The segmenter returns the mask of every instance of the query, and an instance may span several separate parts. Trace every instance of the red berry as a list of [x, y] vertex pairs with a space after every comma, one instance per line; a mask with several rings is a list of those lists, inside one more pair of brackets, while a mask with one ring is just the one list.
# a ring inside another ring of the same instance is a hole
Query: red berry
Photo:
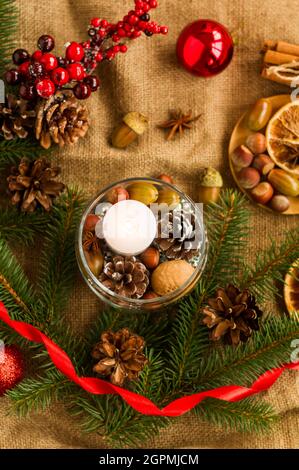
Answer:
[[95, 27], [99, 27], [101, 23], [101, 22], [100, 18], [93, 18], [90, 22], [91, 25]]
[[79, 81], [83, 79], [85, 74], [85, 73], [84, 69], [82, 65], [78, 63], [72, 63], [74, 64], [70, 64], [67, 66], [67, 70], [69, 74], [70, 79]]
[[134, 31], [132, 35], [132, 38], [135, 39], [141, 36], [141, 32], [139, 31]]
[[90, 75], [85, 78], [84, 79], [84, 83], [88, 85], [89, 85], [90, 89], [94, 92], [95, 91], [99, 88], [100, 84], [100, 82], [97, 76], [93, 75]]
[[69, 74], [67, 70], [61, 67], [59, 67], [54, 70], [53, 71], [51, 77], [53, 81], [56, 85], [61, 86], [65, 85], [69, 80]]
[[28, 52], [24, 49], [19, 49], [15, 50], [12, 56], [13, 63], [16, 65], [20, 65], [29, 60], [30, 56]]
[[53, 50], [55, 45], [55, 42], [53, 37], [49, 35], [43, 35], [38, 39], [38, 43], [37, 44], [39, 49], [44, 52], [49, 52]]
[[55, 69], [58, 65], [58, 62], [56, 58], [53, 54], [49, 53], [45, 53], [42, 57], [40, 61], [43, 65], [46, 71], [51, 71]]
[[58, 57], [57, 58], [58, 66], [63, 67], [65, 67], [67, 65], [68, 61], [64, 58], [60, 56]]
[[120, 46], [120, 52], [122, 53], [126, 53], [127, 51], [127, 46], [123, 44]]
[[160, 29], [160, 33], [164, 35], [167, 35], [169, 30], [167, 26], [161, 26]]
[[143, 21], [139, 21], [138, 24], [139, 29], [142, 30], [146, 29], [148, 27], [147, 23]]
[[103, 19], [101, 22], [101, 27], [106, 28], [107, 28], [108, 24], [109, 24], [107, 20]]
[[35, 61], [39, 62], [43, 55], [42, 51], [38, 50], [34, 52], [32, 56], [32, 59]]
[[125, 24], [124, 27], [125, 31], [130, 32], [132, 28], [131, 25], [127, 24]]
[[143, 1], [139, 0], [135, 0], [135, 8], [139, 9], [143, 9], [144, 3]]
[[34, 86], [33, 85], [29, 85], [21, 84], [20, 88], [19, 89], [19, 96], [25, 100], [30, 100], [36, 97], [36, 91]]
[[115, 55], [115, 54], [112, 49], [109, 49], [106, 53], [106, 59], [110, 60], [114, 59]]
[[81, 61], [85, 54], [82, 45], [76, 42], [72, 42], [67, 48], [66, 51], [66, 55], [67, 59], [74, 61]]
[[98, 34], [100, 38], [104, 38], [106, 36], [107, 32], [104, 30], [100, 30], [99, 29]]
[[27, 61], [23, 63], [19, 66], [18, 70], [23, 76], [27, 76], [28, 74], [28, 70], [30, 65], [30, 61]]
[[143, 13], [143, 10], [141, 9], [136, 9], [135, 12], [136, 16], [140, 17]]
[[35, 63], [30, 64], [28, 70], [29, 75], [33, 78], [42, 78], [44, 74], [44, 65], [38, 62], [33, 62]]
[[103, 54], [99, 52], [99, 53], [96, 54], [95, 59], [97, 62], [101, 62], [103, 59]]
[[51, 96], [55, 93], [55, 86], [53, 82], [49, 79], [45, 78], [46, 79], [39, 80], [36, 85], [36, 90], [39, 96], [45, 99], [49, 98]]
[[119, 28], [117, 31], [117, 35], [121, 38], [125, 37], [126, 36], [126, 32], [123, 28]]
[[5, 81], [10, 85], [15, 85], [19, 83], [21, 78], [19, 71], [16, 69], [13, 69], [6, 71], [4, 75]]
[[80, 100], [82, 99], [86, 99], [90, 96], [91, 92], [91, 90], [90, 86], [84, 83], [78, 83], [73, 89], [74, 94], [76, 98]]
[[149, 2], [149, 6], [152, 8], [156, 8], [158, 5], [158, 4], [157, 0], [150, 0]]
[[120, 51], [120, 46], [119, 45], [115, 45], [114, 47], [113, 45], [113, 50], [115, 53], [119, 53]]
[[[138, 22], [138, 16], [137, 16], [134, 14], [131, 17], [130, 15], [129, 22], [128, 20], [129, 24], [134, 25]], [[136, 12], [132, 12], [134, 13]]]
[[112, 37], [113, 42], [119, 42], [120, 41], [120, 37], [118, 35], [114, 34]]
[[150, 8], [149, 4], [146, 4], [146, 2], [143, 6], [143, 10], [146, 14], [150, 9]]

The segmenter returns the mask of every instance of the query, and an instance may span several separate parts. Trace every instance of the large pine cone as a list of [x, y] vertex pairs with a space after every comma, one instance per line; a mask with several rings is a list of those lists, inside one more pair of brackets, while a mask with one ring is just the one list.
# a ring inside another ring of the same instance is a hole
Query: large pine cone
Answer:
[[158, 237], [155, 241], [163, 252], [169, 260], [183, 259], [189, 262], [198, 252], [200, 242], [196, 243], [196, 231], [198, 228], [194, 214], [188, 214], [183, 211], [172, 211], [163, 215], [158, 225]]
[[41, 206], [46, 212], [51, 210], [53, 199], [57, 196], [64, 190], [65, 186], [63, 183], [54, 180], [60, 173], [60, 167], [52, 167], [45, 159], [41, 158], [31, 162], [24, 157], [20, 162], [18, 167], [13, 167], [11, 170], [11, 175], [7, 178], [8, 184], [8, 188], [12, 196], [11, 203], [17, 205], [25, 212], [34, 212], [36, 208]]
[[233, 285], [229, 285], [226, 289], [220, 288], [216, 290], [216, 297], [208, 299], [208, 306], [203, 308], [202, 312], [205, 316], [203, 322], [211, 331], [211, 339], [216, 341], [222, 338], [226, 344], [238, 345], [241, 342], [246, 342], [251, 335], [253, 330], [259, 330], [259, 319], [262, 315], [262, 312], [256, 304], [254, 296], [247, 290], [241, 291]]
[[43, 100], [37, 105], [36, 132], [36, 137], [40, 142], [41, 146], [47, 150], [53, 142], [62, 147], [67, 144], [72, 144], [77, 142], [79, 138], [84, 137], [89, 127], [89, 120], [87, 107], [76, 99], [72, 93], [66, 91], [57, 93], [47, 100]]
[[7, 95], [5, 104], [0, 104], [0, 133], [5, 140], [11, 140], [17, 137], [22, 138], [22, 139], [27, 137], [30, 130], [34, 127], [36, 112], [31, 103], [25, 100], [19, 99], [15, 96], [10, 94]]
[[100, 342], [96, 344], [92, 352], [92, 357], [98, 361], [93, 368], [94, 372], [109, 378], [113, 384], [120, 386], [124, 384], [125, 380], [136, 380], [146, 364], [147, 360], [143, 352], [145, 346], [145, 342], [143, 338], [130, 332], [127, 328], [123, 328], [115, 333], [109, 330], [102, 333]]
[[149, 273], [144, 264], [139, 261], [134, 257], [113, 256], [112, 261], [105, 264], [103, 271], [100, 276], [99, 279], [104, 286], [118, 294], [125, 297], [138, 299], [142, 297], [146, 291], [149, 284]]

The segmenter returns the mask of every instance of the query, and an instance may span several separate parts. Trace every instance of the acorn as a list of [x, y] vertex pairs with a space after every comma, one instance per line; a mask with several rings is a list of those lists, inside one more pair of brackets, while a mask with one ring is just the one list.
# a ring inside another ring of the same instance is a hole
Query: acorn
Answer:
[[252, 167], [258, 170], [259, 172], [262, 176], [266, 176], [273, 168], [274, 170], [275, 165], [273, 161], [268, 155], [264, 154], [260, 154], [255, 157], [253, 161]]
[[251, 195], [254, 200], [258, 203], [264, 205], [268, 203], [271, 199], [274, 193], [273, 187], [272, 187], [270, 183], [266, 182], [260, 182], [255, 188], [251, 190]]
[[211, 167], [203, 169], [200, 174], [199, 182], [198, 195], [198, 201], [204, 204], [208, 204], [213, 202], [217, 202], [219, 198], [221, 189], [223, 186], [223, 180], [221, 174], [215, 169]]
[[246, 167], [248, 168], [244, 168], [237, 174], [238, 181], [242, 188], [247, 189], [252, 189], [259, 184], [260, 180], [260, 176], [259, 172], [255, 169], [251, 167]]
[[159, 264], [160, 259], [160, 255], [159, 250], [154, 247], [149, 247], [139, 256], [142, 263], [149, 269], [155, 269]]
[[271, 102], [264, 98], [260, 98], [254, 105], [249, 115], [248, 120], [248, 124], [249, 128], [253, 131], [258, 131], [264, 128], [267, 124], [272, 114], [272, 110], [273, 110]]
[[144, 115], [138, 112], [130, 112], [124, 116], [122, 124], [115, 130], [112, 136], [112, 143], [113, 147], [121, 149], [125, 148], [137, 139], [137, 137], [143, 134], [147, 130], [148, 126], [148, 118]]
[[171, 208], [173, 208], [177, 206], [181, 201], [179, 194], [177, 192], [165, 187], [160, 190], [157, 202], [159, 204], [166, 204]]
[[287, 197], [283, 195], [277, 194], [272, 199], [270, 203], [270, 207], [275, 211], [282, 213], [288, 210], [290, 206], [290, 202], [288, 198]]
[[126, 188], [129, 194], [131, 200], [136, 200], [145, 204], [145, 205], [149, 205], [157, 201], [159, 195], [158, 190], [153, 184], [145, 182], [138, 182], [130, 185]]
[[255, 154], [261, 154], [265, 152], [267, 147], [266, 140], [266, 138], [264, 134], [258, 132], [249, 135], [246, 140], [246, 144], [249, 149]]
[[240, 145], [233, 151], [231, 155], [231, 159], [236, 168], [239, 169], [250, 166], [253, 160], [254, 156], [252, 152], [244, 145]]
[[299, 180], [295, 178], [285, 171], [281, 169], [274, 169], [268, 174], [268, 179], [275, 189], [280, 193], [286, 196], [291, 196], [295, 197], [299, 196]]
[[102, 253], [101, 251], [96, 253], [91, 252], [87, 251], [84, 251], [85, 257], [90, 270], [97, 277], [100, 275], [103, 269], [104, 262], [104, 258]]

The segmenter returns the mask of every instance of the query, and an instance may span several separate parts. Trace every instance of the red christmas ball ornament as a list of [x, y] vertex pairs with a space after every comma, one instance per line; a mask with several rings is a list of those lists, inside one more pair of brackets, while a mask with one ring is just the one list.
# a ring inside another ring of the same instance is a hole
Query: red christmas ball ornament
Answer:
[[39, 62], [41, 59], [43, 55], [43, 52], [40, 50], [36, 50], [32, 55], [32, 59], [35, 61]]
[[85, 76], [85, 71], [82, 65], [77, 63], [72, 63], [74, 64], [70, 64], [67, 66], [67, 70], [69, 74], [70, 79], [80, 81], [81, 79], [82, 81]]
[[232, 58], [234, 49], [233, 39], [225, 27], [216, 21], [210, 20], [198, 20], [186, 26], [180, 35], [177, 44], [177, 56], [179, 61], [187, 71], [195, 75], [203, 77], [211, 77], [223, 71], [229, 64]]
[[83, 46], [82, 45], [76, 42], [73, 42], [67, 47], [66, 52], [66, 56], [68, 60], [77, 61], [81, 61], [85, 55]]
[[4, 395], [7, 391], [11, 389], [19, 383], [23, 379], [24, 375], [24, 361], [20, 349], [13, 345], [10, 345], [0, 349], [0, 396]]
[[47, 99], [55, 93], [55, 86], [53, 82], [49, 79], [45, 78], [46, 79], [39, 80], [36, 85], [36, 90], [39, 96], [45, 99]]
[[67, 70], [61, 67], [59, 67], [53, 71], [51, 75], [51, 77], [54, 83], [58, 86], [62, 86], [69, 82], [69, 74]]
[[49, 72], [50, 71], [54, 70], [57, 67], [58, 63], [57, 59], [53, 54], [49, 53], [44, 53], [40, 60], [41, 65], [42, 63], [43, 65], [45, 70]]

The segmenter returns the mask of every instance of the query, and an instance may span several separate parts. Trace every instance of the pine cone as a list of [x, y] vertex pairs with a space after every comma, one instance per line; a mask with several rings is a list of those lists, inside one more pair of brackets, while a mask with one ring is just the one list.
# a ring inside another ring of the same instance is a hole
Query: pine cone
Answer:
[[36, 112], [31, 103], [27, 101], [20, 99], [13, 95], [7, 95], [5, 104], [0, 104], [0, 133], [5, 140], [11, 140], [17, 137], [22, 138], [26, 138], [28, 135], [28, 131], [34, 127]]
[[144, 294], [149, 284], [149, 273], [144, 264], [143, 264], [134, 257], [114, 256], [111, 262], [106, 263], [102, 272], [99, 278], [103, 285], [109, 289], [122, 296], [130, 298], [141, 298]]
[[110, 379], [113, 384], [120, 386], [124, 384], [125, 380], [136, 380], [146, 364], [147, 360], [145, 356], [142, 352], [145, 346], [145, 342], [143, 338], [130, 332], [126, 327], [115, 333], [109, 330], [102, 333], [100, 342], [96, 344], [92, 352], [92, 357], [99, 362], [93, 367], [93, 371]]
[[198, 252], [198, 247], [194, 247], [195, 241], [195, 232], [197, 228], [196, 217], [192, 214], [188, 214], [182, 211], [172, 211], [164, 215], [163, 215], [158, 225], [158, 237], [155, 241], [159, 247], [165, 254], [167, 258], [172, 260], [183, 259], [189, 262]]
[[64, 190], [65, 186], [63, 183], [54, 181], [55, 178], [60, 174], [60, 167], [51, 167], [49, 162], [42, 158], [36, 160], [32, 162], [23, 157], [20, 162], [18, 167], [13, 167], [11, 170], [11, 175], [7, 178], [8, 184], [8, 188], [12, 196], [11, 200], [13, 205], [17, 205], [25, 212], [34, 212], [37, 207], [42, 206], [46, 211], [50, 211], [53, 199], [57, 196]]
[[253, 330], [259, 330], [259, 319], [262, 315], [262, 312], [256, 304], [254, 296], [250, 294], [248, 290], [241, 291], [233, 285], [229, 285], [226, 289], [220, 288], [216, 290], [216, 297], [208, 300], [208, 306], [204, 308], [202, 312], [205, 316], [202, 322], [211, 329], [211, 340], [218, 340], [222, 337], [226, 344], [232, 344], [236, 346], [241, 342], [246, 342], [251, 335]]
[[72, 144], [77, 142], [79, 138], [84, 137], [88, 129], [89, 125], [88, 111], [86, 106], [75, 99], [72, 93], [64, 92], [57, 93], [47, 100], [43, 100], [37, 105], [36, 132], [36, 139], [40, 141], [41, 146], [46, 149], [51, 148], [52, 141], [62, 147], [66, 144]]

